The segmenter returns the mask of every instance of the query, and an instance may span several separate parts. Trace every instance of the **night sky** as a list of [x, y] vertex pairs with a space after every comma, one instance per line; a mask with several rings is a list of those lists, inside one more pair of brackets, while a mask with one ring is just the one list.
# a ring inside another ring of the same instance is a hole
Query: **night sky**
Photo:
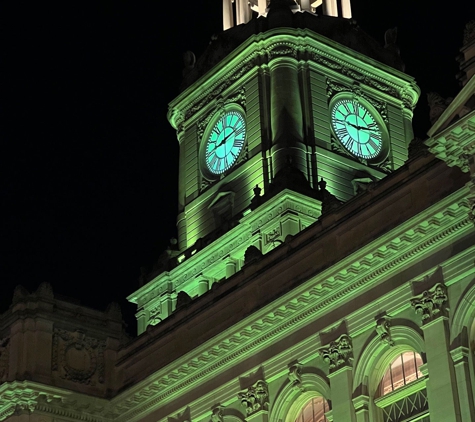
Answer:
[[[1, 200], [0, 313], [8, 308], [16, 284], [34, 291], [42, 281], [51, 282], [55, 293], [78, 299], [86, 306], [103, 309], [112, 301], [120, 302], [131, 335], [135, 332], [134, 318], [135, 306], [127, 304], [125, 297], [137, 288], [141, 265], [150, 265], [166, 247], [170, 238], [176, 235], [178, 141], [166, 118], [168, 103], [177, 95], [181, 77], [183, 51], [192, 50], [198, 57], [221, 27], [221, 0], [176, 1], [118, 2], [54, 2], [57, 7], [41, 2], [2, 2], [0, 6], [1, 49], [0, 62], [1, 94]], [[459, 68], [455, 59], [462, 44], [464, 25], [475, 16], [474, 0], [453, 1], [458, 10], [449, 10], [448, 6], [426, 10], [419, 1], [407, 2], [396, 1], [352, 0], [353, 16], [361, 27], [382, 44], [385, 29], [397, 26], [399, 44], [407, 72], [415, 77], [423, 92], [414, 120], [416, 135], [423, 138], [429, 126], [426, 93], [434, 90], [446, 97], [455, 95], [459, 89], [455, 76]]]

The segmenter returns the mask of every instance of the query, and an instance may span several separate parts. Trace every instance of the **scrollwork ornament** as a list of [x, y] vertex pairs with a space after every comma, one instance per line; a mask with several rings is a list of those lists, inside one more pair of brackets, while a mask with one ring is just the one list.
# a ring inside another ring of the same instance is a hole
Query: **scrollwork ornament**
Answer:
[[158, 304], [150, 310], [149, 315], [149, 320], [148, 325], [152, 325], [152, 326], [156, 325], [163, 320], [162, 319], [160, 316], [161, 312], [161, 306], [162, 305]]
[[340, 92], [347, 91], [348, 89], [349, 88], [332, 80], [328, 78], [327, 77], [326, 83], [327, 81], [327, 93], [329, 97], [331, 97]]
[[224, 422], [224, 418], [223, 407], [220, 405], [219, 405], [212, 409], [211, 422]]
[[292, 387], [295, 390], [302, 391], [302, 393], [305, 389], [303, 386], [302, 382], [301, 371], [301, 365], [299, 362], [289, 365], [289, 368], [288, 377]]
[[326, 347], [320, 348], [320, 354], [325, 362], [329, 365], [330, 372], [345, 366], [351, 366], [353, 361], [353, 350], [351, 338], [346, 334], [342, 334], [337, 340], [332, 342]]
[[447, 306], [448, 299], [447, 290], [444, 284], [438, 282], [434, 287], [423, 292], [422, 294], [411, 299], [411, 304], [416, 313], [422, 314], [422, 323], [424, 324], [441, 316], [448, 316], [449, 309]]
[[390, 328], [391, 324], [389, 318], [385, 317], [380, 317], [376, 322], [376, 332], [377, 332], [382, 343], [384, 343], [391, 347], [393, 347], [395, 344], [391, 337]]
[[242, 405], [245, 407], [247, 415], [249, 416], [259, 411], [263, 410], [267, 411], [269, 406], [269, 398], [268, 387], [266, 381], [260, 380], [250, 387], [245, 391], [239, 393], [238, 396], [240, 400]]

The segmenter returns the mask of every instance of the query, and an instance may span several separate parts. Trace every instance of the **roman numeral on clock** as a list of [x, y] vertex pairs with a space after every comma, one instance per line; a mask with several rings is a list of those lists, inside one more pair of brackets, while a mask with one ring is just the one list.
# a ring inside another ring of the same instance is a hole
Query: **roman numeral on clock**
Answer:
[[337, 136], [341, 139], [346, 135], [348, 135], [346, 128], [340, 128], [336, 129], [336, 131]]

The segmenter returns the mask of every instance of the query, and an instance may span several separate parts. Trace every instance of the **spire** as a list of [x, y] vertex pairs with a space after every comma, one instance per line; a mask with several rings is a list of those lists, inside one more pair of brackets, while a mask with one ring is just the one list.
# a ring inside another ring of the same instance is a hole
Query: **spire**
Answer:
[[[291, 9], [295, 12], [301, 11], [307, 11], [313, 13], [318, 13], [320, 8], [322, 9], [320, 13], [325, 15], [350, 19], [352, 16], [350, 0], [223, 0], [223, 30], [226, 30], [236, 25], [243, 24], [249, 22], [254, 14], [258, 16], [266, 16], [271, 2], [276, 3], [283, 3], [288, 4]], [[233, 2], [236, 5], [233, 7]]]

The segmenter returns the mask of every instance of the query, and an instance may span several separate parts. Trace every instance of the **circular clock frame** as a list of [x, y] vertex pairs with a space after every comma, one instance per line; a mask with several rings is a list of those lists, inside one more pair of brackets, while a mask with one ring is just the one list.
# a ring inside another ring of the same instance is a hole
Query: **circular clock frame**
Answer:
[[350, 94], [338, 94], [331, 100], [329, 109], [332, 132], [342, 147], [351, 155], [359, 159], [374, 164], [382, 162], [387, 157], [389, 150], [389, 137], [386, 125], [380, 114], [368, 101]]
[[201, 167], [203, 174], [210, 179], [217, 178], [224, 174], [235, 165], [244, 148], [247, 134], [247, 125], [245, 112], [242, 108], [236, 105], [232, 105], [225, 108], [213, 116], [207, 126], [203, 136], [200, 149]]

